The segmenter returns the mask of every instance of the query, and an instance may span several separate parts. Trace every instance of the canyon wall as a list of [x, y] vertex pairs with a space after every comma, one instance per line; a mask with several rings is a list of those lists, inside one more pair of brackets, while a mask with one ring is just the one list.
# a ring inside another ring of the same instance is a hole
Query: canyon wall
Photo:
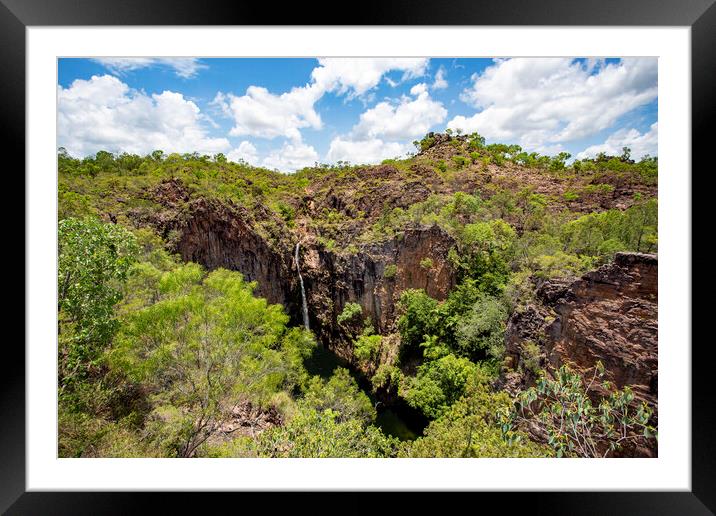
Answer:
[[[618, 388], [631, 387], [637, 401], [646, 401], [656, 409], [658, 389], [658, 261], [656, 256], [636, 253], [617, 253], [612, 262], [575, 280], [547, 280], [537, 287], [537, 301], [514, 312], [508, 322], [506, 338], [506, 354], [516, 372], [508, 374], [503, 380], [514, 390], [534, 383], [534, 374], [529, 365], [537, 359], [540, 367], [553, 371], [565, 363], [589, 379], [598, 360], [605, 366], [605, 377]], [[534, 348], [528, 343], [537, 344], [539, 352], [537, 357], [532, 356]]]
[[[300, 240], [300, 265], [305, 287], [311, 327], [322, 343], [347, 360], [352, 358], [352, 348], [341, 341], [336, 319], [348, 302], [361, 304], [364, 317], [370, 318], [376, 331], [385, 334], [395, 330], [396, 306], [400, 293], [406, 289], [421, 288], [434, 298], [444, 299], [456, 281], [456, 274], [448, 259], [448, 252], [455, 242], [446, 232], [437, 226], [410, 229], [392, 239], [362, 246], [357, 253], [343, 253], [328, 249], [304, 229], [290, 230], [278, 220], [274, 221], [279, 230], [277, 235], [265, 235], [256, 222], [256, 213], [232, 204], [203, 198], [190, 199], [178, 182], [166, 182], [154, 193], [154, 197], [167, 211], [156, 214], [156, 219], [150, 222], [166, 236], [172, 234], [174, 249], [184, 260], [198, 262], [209, 269], [224, 268], [241, 272], [246, 280], [257, 282], [256, 294], [267, 299], [270, 303], [281, 303], [295, 324], [301, 324], [301, 296], [293, 251]], [[185, 207], [181, 210], [173, 209], [181, 203]]]

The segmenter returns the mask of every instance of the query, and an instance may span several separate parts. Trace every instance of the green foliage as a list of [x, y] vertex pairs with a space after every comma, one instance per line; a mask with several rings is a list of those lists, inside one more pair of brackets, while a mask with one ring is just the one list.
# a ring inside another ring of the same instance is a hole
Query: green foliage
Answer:
[[58, 220], [73, 218], [83, 219], [97, 215], [95, 210], [92, 206], [92, 199], [86, 195], [72, 191], [68, 191], [64, 185], [60, 185], [58, 189]]
[[414, 141], [413, 143], [419, 151], [424, 151], [432, 147], [435, 143], [435, 138], [430, 134], [429, 134], [419, 141]]
[[429, 270], [433, 268], [434, 266], [433, 260], [429, 257], [427, 257], [420, 260], [420, 267], [424, 269], [425, 270]]
[[457, 329], [457, 348], [463, 354], [470, 357], [474, 357], [486, 352], [491, 358], [500, 359], [504, 351], [504, 345], [505, 323], [507, 319], [507, 311], [503, 304], [495, 298], [483, 294], [475, 303], [466, 316], [460, 320]]
[[561, 231], [560, 239], [568, 252], [599, 257], [605, 257], [611, 255], [618, 250], [628, 250], [642, 252], [656, 252], [657, 245], [658, 208], [656, 198], [638, 203], [624, 211], [613, 210], [585, 215], [564, 225]]
[[354, 323], [360, 320], [360, 318], [362, 315], [362, 308], [360, 304], [352, 302], [348, 302], [344, 307], [341, 313], [337, 316], [337, 320], [338, 324], [344, 325]]
[[475, 132], [469, 136], [469, 148], [476, 150], [480, 149], [484, 147], [486, 141], [484, 137]]
[[265, 300], [253, 297], [254, 284], [244, 282], [238, 273], [220, 269], [205, 275], [196, 264], [188, 264], [160, 274], [153, 297], [157, 301], [144, 308], [130, 312], [110, 356], [112, 365], [150, 390], [154, 408], [149, 418], [148, 430], [149, 438], [168, 454], [186, 457], [193, 456], [200, 445], [215, 434], [237, 405], [248, 399], [260, 404], [280, 389], [286, 389], [299, 382], [302, 372], [302, 359], [307, 353], [309, 343], [293, 334], [283, 335], [288, 318], [279, 305], [267, 305]]
[[453, 255], [454, 263], [465, 275], [478, 281], [482, 290], [495, 294], [501, 292], [507, 281], [511, 272], [510, 263], [514, 255], [514, 247], [516, 236], [515, 230], [507, 223], [500, 219], [495, 219], [488, 222], [479, 222], [466, 225], [462, 232], [459, 244], [459, 252]]
[[354, 344], [354, 354], [357, 359], [362, 362], [368, 362], [374, 358], [380, 349], [382, 340], [382, 336], [377, 334], [371, 335], [361, 334], [356, 340]]
[[395, 277], [397, 273], [397, 266], [394, 264], [390, 264], [385, 267], [385, 269], [383, 275], [383, 277], [387, 279], [391, 279]]
[[540, 369], [541, 355], [541, 350], [537, 344], [529, 340], [522, 343], [521, 348], [521, 357], [525, 368], [534, 374], [538, 374]]
[[256, 443], [257, 455], [261, 457], [309, 458], [346, 457], [376, 458], [394, 456], [398, 440], [386, 436], [374, 426], [367, 426], [355, 419], [342, 421], [337, 413], [330, 409], [323, 411], [304, 407], [287, 424], [267, 430], [260, 435]]
[[424, 341], [419, 345], [423, 350], [423, 356], [425, 360], [436, 360], [450, 354], [450, 348], [440, 341], [439, 337], [434, 335], [426, 335]]
[[129, 420], [123, 420], [116, 422], [94, 417], [85, 412], [75, 412], [67, 410], [62, 403], [58, 414], [58, 456], [63, 457], [106, 457], [110, 458], [159, 457], [159, 452], [148, 443], [143, 440]]
[[458, 169], [460, 169], [464, 167], [471, 162], [470, 161], [470, 160], [464, 156], [458, 155], [454, 155], [452, 159]]
[[512, 400], [505, 392], [492, 393], [485, 378], [479, 374], [470, 380], [465, 390], [465, 396], [452, 405], [437, 419], [431, 422], [420, 437], [412, 442], [402, 442], [398, 453], [398, 457], [464, 457], [468, 458], [491, 457], [548, 457], [553, 455], [551, 448], [530, 441], [527, 435], [520, 433], [518, 437], [508, 442], [503, 438], [498, 414], [508, 412], [513, 407]]
[[121, 298], [121, 286], [137, 256], [138, 250], [135, 237], [128, 231], [120, 226], [102, 223], [95, 219], [81, 219], [67, 218], [58, 223], [58, 308], [59, 330], [59, 374], [60, 392], [62, 393], [76, 381], [87, 376], [91, 369], [98, 367], [101, 354], [110, 341], [117, 328], [117, 322], [114, 316], [114, 306]]
[[480, 360], [489, 357], [497, 359], [502, 355], [502, 343], [507, 315], [506, 307], [499, 299], [484, 292], [479, 281], [467, 279], [453, 289], [445, 302], [440, 302], [430, 297], [422, 290], [407, 290], [402, 293], [399, 303], [401, 315], [397, 322], [398, 328], [401, 334], [401, 356], [414, 355], [419, 346], [423, 349], [423, 356], [430, 359], [445, 355], [444, 349], [468, 358]]
[[381, 388], [388, 389], [399, 387], [403, 377], [403, 375], [399, 368], [393, 365], [384, 363], [380, 365], [371, 379], [372, 388], [375, 391]]
[[301, 404], [322, 413], [329, 409], [334, 413], [336, 421], [342, 422], [357, 420], [367, 424], [375, 420], [376, 412], [368, 396], [360, 390], [357, 383], [350, 375], [349, 371], [344, 368], [337, 368], [327, 382], [318, 377], [313, 377], [308, 384]]
[[402, 313], [397, 322], [397, 325], [401, 335], [401, 354], [405, 354], [417, 350], [424, 337], [432, 332], [436, 318], [434, 311], [438, 304], [436, 300], [428, 296], [424, 290], [409, 289], [402, 292], [399, 302], [399, 308]]
[[420, 366], [416, 377], [406, 377], [399, 392], [409, 405], [420, 410], [430, 418], [435, 418], [441, 415], [448, 407], [462, 396], [469, 379], [478, 373], [477, 365], [464, 358], [457, 357], [451, 353], [436, 360], [427, 362]]
[[[604, 380], [605, 370], [599, 361], [590, 380], [586, 385], [583, 377], [565, 365], [558, 370], [553, 379], [543, 373], [538, 380], [536, 386], [520, 393], [518, 406], [503, 421], [503, 432], [509, 443], [518, 438], [513, 433], [514, 426], [521, 424], [538, 424], [548, 437], [548, 444], [554, 449], [557, 456], [605, 457], [629, 445], [645, 445], [657, 438], [656, 430], [650, 423], [653, 410], [643, 402], [634, 407], [634, 395], [630, 388], [615, 390], [610, 382]], [[594, 382], [600, 382], [603, 392], [612, 392], [607, 396], [602, 396], [596, 405], [588, 394]]]
[[283, 202], [279, 202], [277, 205], [279, 213], [284, 220], [288, 223], [292, 223], [295, 217], [295, 210], [290, 206]]

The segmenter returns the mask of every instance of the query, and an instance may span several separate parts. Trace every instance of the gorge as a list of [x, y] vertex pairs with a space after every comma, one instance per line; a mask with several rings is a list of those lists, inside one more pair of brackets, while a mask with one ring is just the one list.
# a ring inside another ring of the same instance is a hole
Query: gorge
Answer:
[[[421, 141], [415, 157], [374, 166], [315, 167], [289, 175], [237, 164], [177, 156], [147, 163], [144, 171], [106, 170], [95, 179], [72, 171], [80, 165], [67, 161], [68, 172], [61, 172], [63, 217], [76, 218], [88, 212], [105, 223], [139, 231], [144, 253], [168, 252], [181, 258], [173, 267], [200, 265], [207, 275], [235, 270], [264, 304], [279, 305], [289, 328], [300, 328], [319, 344], [303, 359], [307, 372], [291, 390], [253, 401], [251, 417], [266, 421], [260, 431], [272, 436], [291, 430], [302, 403], [314, 403], [319, 418], [328, 407], [337, 424], [351, 424], [345, 393], [359, 387], [369, 422], [387, 436], [416, 444], [395, 445], [393, 456], [436, 456], [444, 453], [477, 456], [495, 452], [511, 456], [550, 456], [548, 428], [525, 425], [508, 430], [521, 438], [481, 452], [481, 444], [499, 441], [506, 425], [498, 420], [521, 394], [545, 377], [558, 381], [563, 365], [587, 379], [600, 366], [605, 380], [585, 390], [594, 405], [627, 388], [633, 412], [644, 404], [643, 435], [631, 433], [613, 456], [657, 456], [657, 447], [647, 428], [658, 426], [656, 162], [614, 157], [579, 161], [577, 165], [539, 159], [505, 146], [487, 146], [474, 136], [430, 133]], [[207, 438], [212, 447], [235, 446], [228, 431]], [[280, 456], [284, 449], [275, 447], [252, 452]], [[250, 432], [251, 446], [265, 446]], [[263, 403], [267, 412], [256, 415], [255, 409]], [[168, 290], [159, 283], [158, 300]], [[339, 376], [345, 367], [353, 380]], [[298, 449], [291, 440], [285, 450]]]

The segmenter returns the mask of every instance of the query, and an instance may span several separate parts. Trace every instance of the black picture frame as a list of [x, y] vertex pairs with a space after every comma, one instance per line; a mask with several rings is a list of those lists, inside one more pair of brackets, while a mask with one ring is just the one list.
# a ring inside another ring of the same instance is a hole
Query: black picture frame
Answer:
[[[454, 0], [449, 3], [403, 0], [365, 0], [354, 8], [334, 2], [289, 3], [171, 0], [0, 0], [0, 114], [5, 135], [2, 141], [5, 149], [20, 159], [15, 171], [24, 170], [25, 124], [25, 30], [27, 26], [84, 25], [414, 25], [687, 26], [691, 27], [692, 113], [692, 169], [704, 174], [713, 171], [708, 128], [716, 126], [716, 7], [713, 0], [545, 0], [529, 2], [522, 0]], [[554, 514], [712, 514], [716, 509], [716, 476], [713, 404], [711, 395], [712, 339], [698, 339], [692, 335], [692, 492], [480, 493], [480, 497], [498, 498], [509, 509]], [[151, 502], [161, 498], [163, 514], [175, 507], [189, 509], [196, 499], [185, 493], [160, 494], [134, 493], [75, 493], [25, 492], [25, 354], [15, 339], [4, 346], [5, 365], [0, 378], [0, 510], [12, 514], [84, 514], [131, 513], [149, 509]], [[707, 220], [704, 209], [708, 206], [706, 189], [692, 189], [692, 221]], [[230, 503], [240, 496], [242, 504], [262, 503], [258, 495], [219, 493], [213, 495]], [[708, 303], [698, 304], [692, 293], [692, 321], [705, 320]], [[371, 507], [364, 494], [354, 494], [356, 501], [344, 507]], [[695, 254], [692, 249], [692, 269], [711, 257], [708, 253]], [[17, 188], [24, 192], [24, 181], [18, 180]], [[24, 232], [15, 242], [24, 242]], [[15, 220], [15, 231], [22, 231]]]

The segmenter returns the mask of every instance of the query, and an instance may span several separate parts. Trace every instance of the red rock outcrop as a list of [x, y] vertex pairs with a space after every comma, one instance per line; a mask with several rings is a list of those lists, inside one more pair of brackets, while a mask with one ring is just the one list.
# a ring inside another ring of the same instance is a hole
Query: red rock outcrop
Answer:
[[252, 223], [252, 218], [246, 209], [215, 201], [209, 201], [201, 198], [189, 204], [189, 216], [174, 227], [180, 234], [175, 248], [184, 260], [199, 263], [212, 270], [220, 267], [241, 272], [246, 280], [257, 282], [256, 294], [267, 299], [271, 303], [280, 303], [290, 309], [296, 302], [294, 294], [295, 284], [291, 270], [290, 250], [275, 249], [257, 230]]
[[523, 371], [520, 381], [528, 385], [534, 378], [527, 365], [530, 358], [527, 351], [528, 341], [539, 345], [541, 367], [553, 371], [565, 363], [586, 376], [590, 376], [598, 360], [605, 366], [606, 378], [618, 388], [631, 387], [637, 400], [644, 400], [657, 409], [658, 369], [658, 311], [657, 307], [658, 261], [655, 255], [632, 253], [617, 253], [612, 262], [574, 281], [548, 280], [537, 288], [538, 302], [514, 313], [508, 323], [506, 339], [506, 352], [514, 367]]
[[[354, 254], [339, 254], [320, 248], [308, 247], [303, 250], [302, 269], [310, 311], [312, 328], [322, 341], [333, 347], [334, 351], [347, 360], [352, 359], [352, 347], [339, 345], [336, 319], [347, 303], [354, 302], [361, 305], [364, 317], [370, 317], [379, 333], [386, 334], [395, 330], [396, 306], [400, 293], [406, 289], [421, 288], [436, 299], [445, 299], [456, 281], [456, 273], [447, 258], [448, 253], [454, 242], [450, 236], [437, 226], [407, 230], [396, 238], [377, 244], [367, 245]], [[429, 258], [433, 266], [427, 267], [420, 262]]]

